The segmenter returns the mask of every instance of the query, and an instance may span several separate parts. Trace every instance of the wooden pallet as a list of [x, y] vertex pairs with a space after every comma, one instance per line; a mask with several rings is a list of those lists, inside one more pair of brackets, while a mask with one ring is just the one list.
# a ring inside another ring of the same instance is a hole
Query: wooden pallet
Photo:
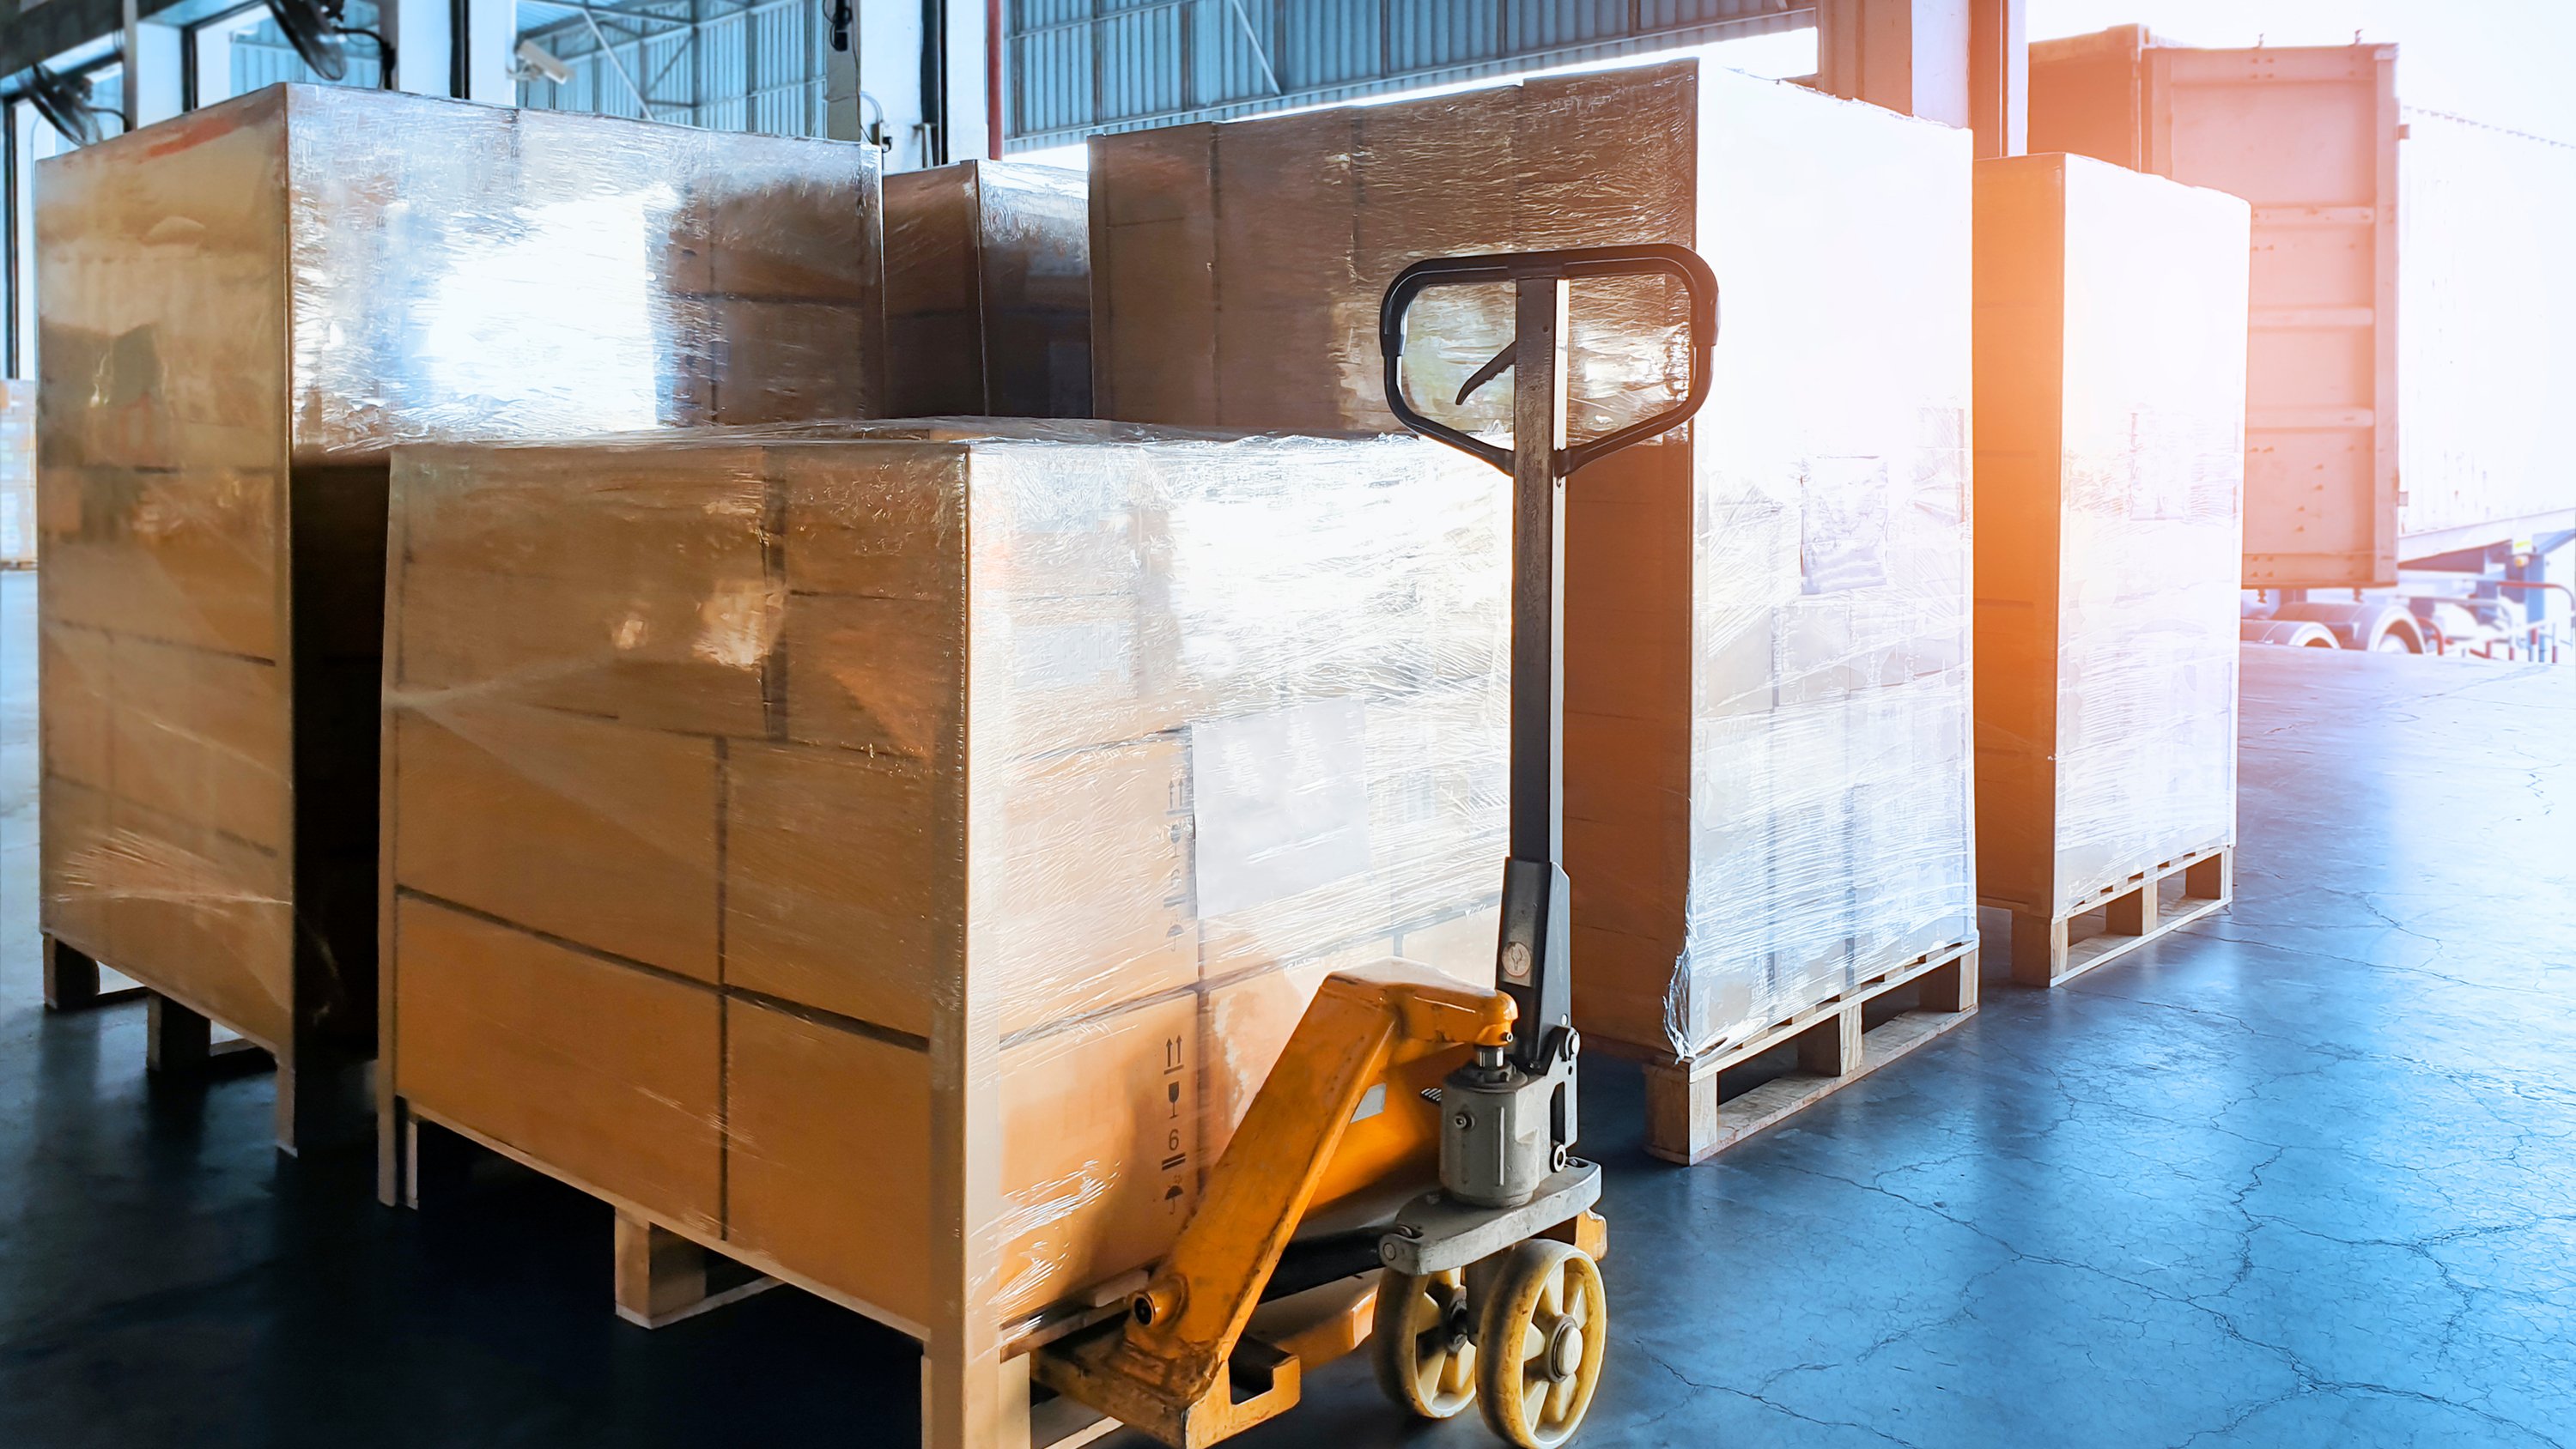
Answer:
[[2226, 908], [2233, 896], [2233, 848], [2215, 845], [2132, 873], [2122, 882], [2104, 888], [2070, 911], [2052, 917], [2011, 908], [2011, 965], [2014, 982], [2033, 987], [2053, 987], [2095, 969], [2174, 930]]
[[[1651, 1061], [1646, 1064], [1648, 1151], [1660, 1159], [1685, 1165], [1697, 1164], [1763, 1131], [1964, 1023], [1978, 1007], [1978, 946], [1974, 940], [1952, 944], [1912, 960], [1837, 997], [1800, 1012], [1740, 1042], [1686, 1061]], [[1799, 1069], [1735, 1094], [1725, 1092], [1722, 1075], [1792, 1041], [1796, 1047]], [[1867, 1007], [1888, 992], [1919, 983], [1919, 1005], [1868, 1026]]]
[[[615, 1216], [613, 1303], [619, 1317], [646, 1330], [663, 1328], [780, 1286], [794, 1286], [921, 1340], [928, 1337], [922, 1327], [873, 1305], [852, 1298], [688, 1224], [667, 1221], [636, 1204], [489, 1137], [442, 1118], [407, 1099], [394, 1098], [380, 1119], [390, 1135], [380, 1146], [379, 1197], [390, 1206], [419, 1208], [423, 1173], [421, 1126], [429, 1123], [476, 1147], [560, 1182], [607, 1204]], [[1079, 1449], [1114, 1433], [1120, 1425], [1066, 1399], [1029, 1396], [1031, 1348], [1093, 1320], [1068, 1319], [1011, 1342], [1002, 1365], [1004, 1380], [1028, 1401], [1025, 1417], [1003, 1427], [1010, 1449]], [[1101, 1311], [1106, 1316], [1123, 1310], [1127, 1295], [1121, 1293]]]
[[269, 1069], [277, 1057], [272, 1045], [243, 1033], [217, 1037], [217, 1020], [176, 998], [146, 984], [102, 989], [102, 968], [95, 958], [50, 935], [43, 937], [44, 993], [47, 1010], [62, 1012], [85, 1010], [133, 999], [147, 1003], [146, 1070], [164, 1076], [223, 1076]]
[[81, 1010], [147, 996], [151, 993], [141, 986], [102, 990], [100, 965], [94, 958], [47, 933], [42, 938], [43, 999], [47, 1010], [62, 1012]]
[[304, 1148], [345, 1147], [364, 1141], [375, 1117], [366, 1100], [365, 1063], [340, 1060], [335, 1054], [316, 1050], [300, 1061], [292, 1046], [245, 1028], [123, 962], [112, 963], [115, 970], [137, 984], [104, 990], [99, 959], [49, 933], [41, 941], [46, 1009], [67, 1013], [139, 998], [147, 1003], [146, 1065], [149, 1072], [168, 1077], [217, 1078], [270, 1070], [276, 1078], [275, 1138], [280, 1150], [294, 1156]]

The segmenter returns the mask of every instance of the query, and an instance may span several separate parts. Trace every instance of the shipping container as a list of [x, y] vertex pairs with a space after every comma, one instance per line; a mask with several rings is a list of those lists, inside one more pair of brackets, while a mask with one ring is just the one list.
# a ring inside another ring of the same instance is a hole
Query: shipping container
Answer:
[[2248, 589], [2363, 588], [2397, 583], [2400, 565], [2548, 550], [2576, 525], [2576, 475], [2555, 463], [2557, 406], [2576, 385], [2576, 282], [2557, 255], [2576, 228], [2576, 145], [2401, 104], [2396, 45], [2202, 50], [2163, 44], [2141, 26], [2032, 45], [2029, 150], [2078, 152], [2235, 194], [2253, 204], [2244, 579]]

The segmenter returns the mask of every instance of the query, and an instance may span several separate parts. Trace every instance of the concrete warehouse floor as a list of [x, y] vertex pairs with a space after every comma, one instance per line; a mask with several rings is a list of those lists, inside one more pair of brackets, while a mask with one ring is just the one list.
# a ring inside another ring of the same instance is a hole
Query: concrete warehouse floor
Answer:
[[[1708, 1166], [1680, 1171], [1642, 1157], [1633, 1070], [1587, 1065], [1587, 1146], [1611, 1167], [1613, 1356], [1585, 1443], [1604, 1446], [2576, 1445], [2576, 829], [2576, 671], [2262, 649], [2246, 652], [2240, 900], [2233, 910], [2050, 995], [1989, 980], [1984, 1013], [1949, 1037]], [[292, 1162], [273, 1154], [265, 1075], [194, 1086], [146, 1082], [140, 1005], [50, 1019], [38, 1007], [33, 581], [16, 573], [0, 585], [0, 1444], [11, 1446], [846, 1445], [915, 1443], [914, 1354], [907, 1341], [796, 1291], [775, 1292], [654, 1334], [624, 1326], [609, 1310], [609, 1214], [586, 1198], [512, 1169], [414, 1215], [377, 1207], [366, 1153]], [[1411, 1433], [1354, 1360], [1322, 1374], [1302, 1409], [1245, 1445], [1491, 1444], [1474, 1419]]]

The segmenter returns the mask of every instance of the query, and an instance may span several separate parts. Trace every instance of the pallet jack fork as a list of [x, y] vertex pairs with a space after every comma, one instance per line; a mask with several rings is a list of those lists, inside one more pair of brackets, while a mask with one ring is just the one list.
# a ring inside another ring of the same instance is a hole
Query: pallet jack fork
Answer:
[[[1707, 264], [1683, 246], [1647, 245], [1427, 259], [1402, 271], [1382, 299], [1380, 335], [1389, 405], [1405, 426], [1490, 462], [1514, 479], [1509, 832], [1494, 986], [1478, 988], [1396, 960], [1327, 977], [1210, 1176], [1199, 1205], [1124, 1317], [1040, 1350], [1033, 1372], [1041, 1384], [1179, 1449], [1212, 1445], [1294, 1406], [1306, 1368], [1357, 1346], [1364, 1274], [1377, 1270], [1367, 1334], [1382, 1386], [1416, 1416], [1448, 1419], [1476, 1402], [1497, 1434], [1522, 1449], [1549, 1449], [1573, 1436], [1590, 1404], [1607, 1345], [1599, 1165], [1575, 1157], [1578, 1036], [1571, 1021], [1569, 883], [1561, 865], [1563, 544], [1566, 480], [1586, 463], [1680, 427], [1707, 399], [1718, 290]], [[1566, 350], [1571, 282], [1622, 276], [1670, 276], [1689, 296], [1691, 367], [1687, 397], [1667, 411], [1575, 446], [1567, 445]], [[1507, 369], [1514, 373], [1511, 448], [1420, 415], [1402, 388], [1407, 312], [1427, 289], [1471, 285], [1514, 288], [1515, 340], [1464, 384], [1458, 404]], [[1339, 1290], [1349, 1307], [1319, 1313], [1298, 1303]]]

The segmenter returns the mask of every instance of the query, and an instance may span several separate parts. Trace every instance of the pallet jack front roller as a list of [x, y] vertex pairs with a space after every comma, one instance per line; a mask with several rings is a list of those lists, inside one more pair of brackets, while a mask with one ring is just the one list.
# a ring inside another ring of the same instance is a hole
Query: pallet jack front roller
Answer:
[[[1578, 1038], [1571, 1015], [1569, 887], [1562, 860], [1563, 536], [1566, 480], [1582, 465], [1682, 426], [1706, 400], [1717, 325], [1717, 283], [1704, 261], [1681, 246], [1647, 245], [1427, 259], [1403, 270], [1382, 299], [1380, 334], [1389, 407], [1407, 427], [1488, 461], [1514, 480], [1508, 849], [1493, 986], [1479, 988], [1397, 960], [1327, 976], [1210, 1176], [1195, 1212], [1124, 1314], [1036, 1351], [1039, 1383], [1179, 1449], [1211, 1445], [1286, 1411], [1299, 1400], [1303, 1371], [1369, 1341], [1378, 1380], [1396, 1404], [1422, 1419], [1450, 1419], [1476, 1403], [1495, 1434], [1520, 1449], [1553, 1449], [1580, 1430], [1607, 1354], [1607, 1298], [1596, 1261], [1606, 1241], [1599, 1165], [1576, 1157]], [[1687, 396], [1667, 411], [1575, 446], [1566, 442], [1569, 285], [1580, 280], [1641, 275], [1673, 277], [1688, 295], [1691, 367]], [[1511, 447], [1421, 416], [1403, 390], [1407, 312], [1427, 289], [1506, 284], [1514, 290], [1514, 341], [1466, 382], [1458, 403], [1506, 370], [1513, 372]]]

